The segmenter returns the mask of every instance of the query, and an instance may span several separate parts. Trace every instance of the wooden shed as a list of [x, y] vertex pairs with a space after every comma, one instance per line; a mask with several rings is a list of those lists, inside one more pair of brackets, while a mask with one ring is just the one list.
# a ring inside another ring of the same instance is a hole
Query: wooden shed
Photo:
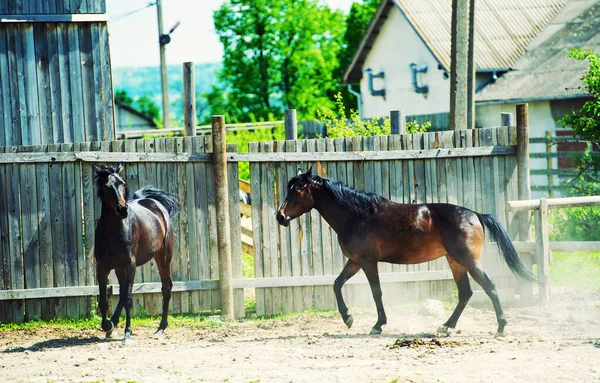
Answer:
[[52, 1], [30, 0], [2, 0], [0, 4], [0, 146], [85, 142], [115, 139], [114, 109], [105, 0], [64, 0]]

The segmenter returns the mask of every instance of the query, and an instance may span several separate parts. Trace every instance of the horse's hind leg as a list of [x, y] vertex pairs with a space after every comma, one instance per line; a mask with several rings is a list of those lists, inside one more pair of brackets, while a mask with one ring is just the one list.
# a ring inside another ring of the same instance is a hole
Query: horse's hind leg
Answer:
[[358, 263], [351, 260], [348, 260], [342, 271], [338, 277], [335, 281], [333, 287], [337, 302], [338, 308], [344, 322], [348, 328], [351, 328], [353, 321], [352, 315], [348, 315], [348, 309], [345, 303], [343, 298], [341, 289], [345, 282], [353, 276], [360, 270], [360, 266]]
[[504, 336], [504, 328], [507, 323], [500, 303], [496, 289], [494, 284], [481, 267], [479, 263], [476, 263], [469, 271], [474, 280], [483, 288], [486, 293], [490, 298], [493, 304], [496, 313], [498, 325], [498, 329], [495, 337], [499, 337]]
[[447, 257], [455, 281], [458, 289], [458, 295], [459, 301], [454, 311], [448, 320], [438, 329], [438, 333], [448, 334], [448, 329], [456, 327], [457, 322], [473, 293], [469, 281], [466, 269], [449, 257]]
[[155, 258], [157, 265], [162, 284], [162, 288], [161, 288], [163, 300], [163, 304], [162, 317], [159, 327], [155, 334], [156, 335], [161, 335], [163, 331], [168, 325], [168, 313], [169, 303], [171, 296], [172, 285], [171, 274], [171, 266], [170, 264], [172, 256], [170, 251], [166, 251], [167, 254], [163, 257], [161, 259]]

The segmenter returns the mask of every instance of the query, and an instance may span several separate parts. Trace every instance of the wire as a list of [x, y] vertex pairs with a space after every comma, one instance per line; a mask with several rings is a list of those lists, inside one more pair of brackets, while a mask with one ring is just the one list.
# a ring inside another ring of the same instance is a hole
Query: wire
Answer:
[[147, 5], [141, 8], [125, 13], [113, 17], [111, 21], [114, 22], [134, 14], [153, 6], [156, 5], [156, 2], [148, 2]]

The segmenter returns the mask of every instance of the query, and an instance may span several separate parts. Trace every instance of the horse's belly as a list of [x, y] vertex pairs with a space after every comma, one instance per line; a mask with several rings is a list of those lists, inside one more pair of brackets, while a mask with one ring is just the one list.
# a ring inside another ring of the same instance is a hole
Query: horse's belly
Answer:
[[380, 261], [398, 264], [416, 264], [434, 260], [446, 255], [447, 252], [443, 245], [437, 240], [433, 238], [428, 238], [426, 239], [416, 240], [412, 239], [402, 240], [398, 240], [394, 245], [380, 248], [379, 251], [380, 256], [379, 259]]

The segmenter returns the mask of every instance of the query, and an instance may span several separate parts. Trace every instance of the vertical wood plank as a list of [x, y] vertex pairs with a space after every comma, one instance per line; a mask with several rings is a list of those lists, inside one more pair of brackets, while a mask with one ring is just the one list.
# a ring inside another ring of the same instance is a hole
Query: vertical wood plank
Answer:
[[[21, 195], [25, 193], [25, 185], [24, 180], [21, 180], [20, 165], [13, 164], [7, 166], [7, 178], [12, 181], [8, 183], [7, 194], [7, 205], [10, 207], [8, 220], [9, 230], [10, 271], [11, 276], [10, 285], [10, 289], [21, 289], [25, 288], [23, 270], [24, 263], [23, 256], [23, 239], [21, 235], [21, 218], [24, 214], [21, 205]], [[23, 300], [8, 301], [12, 312], [11, 317], [13, 323], [22, 323], [24, 320], [24, 311], [25, 309]], [[7, 148], [6, 152], [11, 153], [16, 151], [16, 147]]]
[[[65, 246], [66, 286], [79, 286], [79, 270], [77, 244], [77, 238], [79, 234], [75, 225], [77, 217], [76, 214], [76, 207], [77, 203], [76, 198], [75, 173], [74, 163], [62, 163], [62, 199], [64, 226], [64, 242]], [[77, 297], [67, 298], [67, 316], [71, 318], [78, 319], [85, 314], [85, 306], [82, 311], [79, 304], [84, 302], [81, 298]], [[73, 150], [73, 144], [61, 144], [61, 151], [68, 152]]]
[[[210, 263], [210, 279], [219, 280], [219, 271], [217, 235], [216, 220], [216, 203], [215, 194], [216, 196], [215, 185], [214, 166], [211, 164], [207, 164], [206, 168], [208, 213], [208, 223]], [[220, 293], [218, 289], [211, 291], [211, 309], [215, 310], [221, 308], [220, 299]], [[208, 152], [212, 153], [213, 149], [212, 146], [213, 144], [210, 136], [205, 136], [205, 144]]]
[[[83, 230], [84, 235], [83, 245], [85, 276], [85, 285], [97, 285], [95, 265], [95, 260], [93, 250], [95, 234], [94, 209], [94, 172], [90, 163], [80, 163], [81, 185], [81, 198], [82, 202]], [[78, 147], [80, 151], [90, 151], [90, 143], [79, 143]], [[87, 299], [91, 305], [88, 312], [96, 309], [96, 299]], [[57, 261], [55, 257], [55, 266]]]
[[[10, 290], [10, 260], [9, 229], [8, 218], [10, 213], [7, 198], [7, 192], [9, 187], [7, 179], [6, 165], [0, 165], [0, 212], [2, 212], [0, 215], [0, 289], [5, 290]], [[12, 320], [10, 302], [0, 302], [0, 323], [10, 323]], [[5, 153], [5, 148], [0, 145], [0, 154]], [[0, 29], [0, 41], [2, 38], [2, 32]]]
[[0, 108], [4, 111], [0, 115], [0, 147], [12, 145], [11, 122], [10, 93], [8, 63], [8, 55], [5, 28], [0, 28], [0, 73], [5, 74], [0, 76], [0, 89], [4, 90], [0, 94]]
[[51, 96], [52, 88], [50, 82], [49, 53], [48, 51], [47, 36], [45, 25], [39, 24], [35, 24], [35, 56], [37, 75], [37, 95], [39, 102], [40, 114], [41, 136], [44, 144], [53, 143], [60, 143], [59, 138], [53, 136], [52, 127], [53, 123], [52, 118], [52, 103]]
[[[262, 164], [253, 162], [250, 165], [251, 197], [252, 203], [251, 207], [252, 211], [253, 245], [254, 243], [254, 272], [256, 278], [264, 277], [263, 245], [262, 220], [262, 209], [263, 203], [262, 199], [261, 180]], [[256, 311], [257, 315], [262, 316], [266, 314], [265, 299], [265, 289], [261, 288], [255, 288], [256, 304]], [[260, 148], [259, 144], [255, 142], [248, 143], [248, 151], [251, 153], [259, 152]]]
[[[91, 106], [86, 104], [86, 108], [84, 108], [84, 95], [89, 99], [90, 87], [91, 85], [88, 78], [83, 78], [81, 60], [86, 59], [89, 53], [83, 52], [80, 55], [80, 45], [79, 40], [78, 25], [68, 24], [66, 27], [66, 34], [69, 66], [68, 67], [69, 81], [65, 88], [68, 86], [71, 94], [71, 104], [66, 113], [70, 115], [72, 120], [73, 134], [73, 142], [80, 142], [89, 141], [92, 139], [85, 134], [88, 130], [89, 118]], [[74, 79], [81, 79], [81, 81], [70, 81]]]
[[[50, 84], [51, 108], [51, 122], [52, 120], [51, 134], [52, 142], [61, 143], [67, 142], [64, 136], [61, 108], [62, 106], [61, 93], [62, 95], [61, 86], [62, 86], [60, 76], [61, 69], [59, 65], [59, 54], [58, 47], [59, 43], [57, 33], [56, 25], [46, 26], [45, 24], [48, 47], [48, 58], [47, 56], [49, 70]], [[48, 142], [42, 139], [43, 143]]]
[[[58, 62], [57, 67], [60, 86], [60, 107], [57, 112], [60, 116], [62, 126], [54, 126], [55, 130], [61, 130], [64, 141], [70, 143], [74, 142], [74, 128], [72, 122], [72, 114], [71, 107], [72, 103], [71, 94], [70, 75], [69, 46], [68, 27], [58, 23], [56, 26], [57, 41], [58, 45], [57, 50]], [[83, 125], [78, 125], [78, 129], [82, 129]]]
[[[231, 244], [231, 256], [232, 278], [243, 278], [243, 273], [242, 251], [241, 234], [241, 217], [239, 195], [239, 172], [237, 163], [229, 163], [228, 166], [229, 208], [229, 212]], [[234, 314], [236, 318], [245, 317], [244, 289], [233, 289], [233, 298]], [[237, 152], [237, 145], [228, 145], [226, 151]]]
[[[19, 94], [19, 81], [8, 81], [10, 89], [10, 113], [12, 117], [10, 128], [7, 127], [7, 141], [12, 143], [14, 145], [19, 145], [24, 142], [21, 133], [21, 123], [20, 112], [21, 108]], [[8, 58], [7, 60], [8, 74], [8, 79], [15, 79], [19, 78], [20, 74], [17, 64], [17, 37], [19, 33], [18, 28], [8, 28], [4, 31], [6, 32]]]
[[[194, 166], [191, 162], [182, 165], [185, 173], [185, 186], [186, 184], [184, 199], [181, 200], [182, 205], [186, 205], [186, 215], [187, 231], [182, 231], [181, 236], [186, 238], [182, 240], [182, 246], [187, 242], [189, 265], [187, 272], [188, 280], [193, 281], [199, 280], [199, 256], [198, 252], [199, 248], [198, 243], [200, 238], [197, 230], [197, 223], [196, 210]], [[189, 306], [186, 312], [192, 313], [200, 311], [199, 291], [188, 292], [189, 296]], [[194, 143], [192, 137], [184, 137], [183, 142], [183, 152], [193, 153], [195, 152], [193, 147]]]
[[[99, 39], [97, 48], [99, 57], [96, 71], [100, 72], [101, 79], [100, 98], [102, 102], [102, 115], [100, 129], [102, 129], [105, 139], [116, 140], [115, 130], [114, 113], [113, 94], [111, 74], [111, 65], [109, 52], [108, 33], [108, 27], [106, 23], [97, 24]], [[100, 2], [104, 6], [105, 2]]]
[[[277, 239], [278, 230], [273, 218], [276, 210], [275, 189], [275, 169], [273, 163], [266, 163], [265, 176], [262, 181], [263, 193], [266, 209], [263, 213], [264, 238], [265, 244], [264, 248], [265, 270], [265, 276], [276, 277], [281, 276], [278, 261], [278, 246]], [[266, 309], [267, 315], [278, 313], [282, 312], [282, 291], [280, 287], [270, 288], [270, 304], [269, 301], [269, 293], [266, 294]], [[274, 147], [273, 142], [265, 142], [261, 144], [263, 151], [269, 153], [274, 151]]]
[[[311, 237], [311, 214], [304, 214], [298, 218], [301, 230], [301, 249], [300, 256], [301, 254], [302, 275], [305, 276], [313, 275], [313, 263], [311, 247], [312, 246]], [[303, 306], [305, 310], [313, 308], [313, 287], [307, 286], [302, 288]], [[298, 142], [296, 149], [297, 152], [307, 152], [308, 140], [303, 140]], [[309, 164], [305, 164], [303, 171], [307, 172]]]
[[[37, 197], [38, 201], [40, 252], [40, 288], [54, 287], [53, 253], [52, 248], [52, 231], [53, 219], [59, 218], [52, 215], [50, 209], [50, 185], [48, 164], [45, 163], [35, 164], [38, 192]], [[52, 319], [55, 315], [53, 303], [54, 299], [42, 299], [41, 315], [41, 319], [46, 320]], [[45, 146], [37, 146], [35, 151], [43, 151]]]
[[[288, 253], [286, 262], [288, 266], [282, 270], [290, 275], [287, 276], [300, 276], [302, 271], [300, 251], [301, 247], [301, 237], [303, 233], [299, 218], [291, 221], [285, 238], [288, 240], [287, 249]], [[286, 178], [285, 182], [281, 184], [280, 193], [280, 201], [282, 201], [287, 193], [287, 182], [297, 174], [297, 163], [287, 163], [285, 167], [285, 172], [281, 178]], [[293, 305], [291, 309], [295, 312], [301, 312], [303, 309], [302, 287], [292, 287], [292, 301]], [[282, 151], [287, 152], [296, 152], [296, 141], [292, 140], [287, 140], [284, 144]], [[289, 305], [284, 302], [284, 309], [289, 309]]]
[[[76, 62], [80, 63], [79, 77], [75, 77], [75, 73], [71, 78], [81, 78], [82, 101], [84, 113], [85, 128], [84, 140], [91, 142], [101, 140], [97, 130], [97, 116], [99, 112], [97, 109], [99, 102], [97, 102], [94, 72], [94, 62], [91, 31], [91, 25], [82, 24], [78, 24], [75, 31], [78, 31], [80, 57], [76, 57], [77, 61], [71, 60], [71, 62]], [[76, 105], [73, 105], [74, 109]]]
[[[290, 226], [287, 228], [277, 224], [279, 238], [280, 276], [287, 277], [292, 275], [292, 266], [291, 243]], [[286, 163], [280, 162], [275, 165], [276, 176], [277, 198], [274, 205], [279, 207], [288, 194], [287, 186], [289, 179]], [[294, 311], [294, 292], [292, 287], [285, 287], [281, 289], [282, 298], [282, 312], [289, 313]], [[276, 141], [274, 144], [274, 152], [286, 152], [286, 141]], [[274, 216], [270, 218], [275, 220]]]
[[[21, 192], [22, 196], [21, 200], [22, 216], [23, 255], [25, 276], [24, 287], [28, 289], [40, 288], [40, 262], [39, 239], [39, 223], [37, 199], [31, 197], [37, 195], [37, 187], [35, 173], [35, 165], [27, 164], [20, 166], [20, 171], [22, 186]], [[41, 300], [37, 299], [30, 299], [25, 301], [25, 319], [30, 320], [39, 319], [41, 316]], [[24, 151], [27, 149], [23, 148], [19, 151]]]
[[[331, 239], [331, 230], [328, 224], [319, 213], [321, 230], [320, 237], [321, 235], [323, 274], [326, 275], [333, 275], [333, 257]], [[322, 309], [329, 310], [335, 308], [335, 302], [333, 294], [333, 290], [331, 286], [323, 286], [323, 293], [321, 303]], [[320, 139], [316, 141], [316, 150], [319, 152], [326, 152], [327, 148], [326, 139]], [[318, 169], [320, 169], [322, 176], [328, 177], [329, 163], [318, 163]]]
[[[212, 192], [211, 180], [207, 178], [207, 167], [211, 164], [200, 163], [194, 165], [194, 176], [197, 181], [195, 184], [196, 217], [196, 221], [198, 225], [198, 244], [199, 248], [198, 257], [198, 274], [200, 279], [210, 279], [210, 273], [211, 263], [210, 259], [211, 255], [210, 250], [208, 200], [207, 193]], [[211, 299], [212, 293], [207, 290], [199, 292], [199, 310], [211, 310]], [[204, 136], [194, 138], [193, 146], [195, 152], [202, 153], [208, 152]]]
[[27, 110], [25, 118], [29, 136], [31, 140], [29, 144], [34, 145], [39, 145], [48, 141], [42, 140], [40, 126], [40, 122], [39, 115], [40, 111], [37, 94], [36, 65], [35, 44], [33, 24], [21, 25], [20, 29], [23, 36], [22, 40], [23, 46], [23, 79], [25, 87]]
[[89, 67], [94, 85], [94, 98], [88, 101], [95, 103], [95, 113], [94, 126], [90, 128], [94, 130], [98, 140], [110, 140], [114, 137], [107, 135], [105, 128], [105, 110], [104, 112], [105, 105], [103, 101], [106, 97], [111, 98], [112, 94], [107, 94], [110, 89], [104, 89], [102, 75], [102, 67], [100, 51], [100, 38], [99, 25], [96, 23], [90, 23], [88, 31], [91, 41], [90, 51], [93, 64]]

